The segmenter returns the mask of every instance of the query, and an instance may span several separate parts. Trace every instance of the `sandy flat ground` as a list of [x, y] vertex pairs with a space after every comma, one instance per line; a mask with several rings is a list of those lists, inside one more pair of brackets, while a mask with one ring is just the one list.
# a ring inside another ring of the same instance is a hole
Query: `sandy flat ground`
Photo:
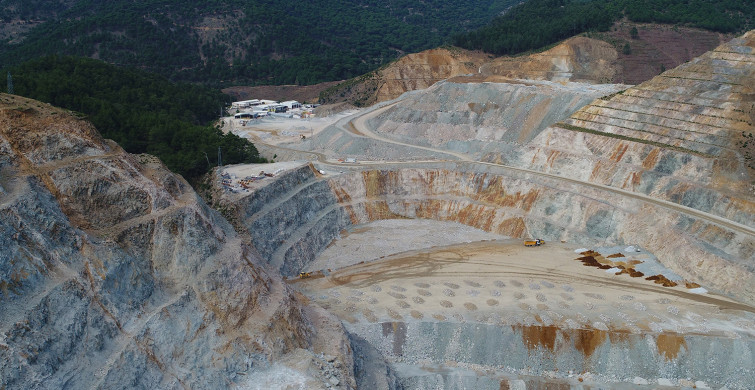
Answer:
[[562, 328], [607, 330], [640, 334], [668, 332], [719, 335], [730, 337], [755, 337], [755, 309], [714, 294], [696, 294], [686, 287], [664, 287], [647, 280], [583, 265], [574, 249], [583, 249], [569, 244], [549, 243], [540, 247], [523, 247], [521, 240], [502, 240], [467, 243], [411, 251], [338, 269], [306, 279], [294, 280], [289, 282], [311, 299], [332, 311], [346, 322], [429, 321], [479, 322], [492, 324], [557, 326]]
[[275, 145], [286, 143], [299, 142], [301, 134], [308, 138], [317, 134], [326, 127], [345, 117], [358, 113], [360, 110], [348, 110], [325, 117], [305, 118], [300, 119], [294, 118], [271, 117], [249, 120], [244, 127], [241, 124], [243, 120], [230, 117], [223, 118], [224, 124], [223, 131], [231, 131], [238, 136], [249, 139], [253, 142], [262, 142], [266, 144]]
[[308, 265], [306, 271], [314, 271], [331, 268], [335, 269], [408, 251], [452, 244], [469, 243], [478, 241], [507, 239], [508, 237], [488, 232], [458, 223], [418, 219], [409, 220], [401, 219], [388, 219], [361, 225], [354, 225], [341, 233], [341, 237], [333, 242], [316, 260]]

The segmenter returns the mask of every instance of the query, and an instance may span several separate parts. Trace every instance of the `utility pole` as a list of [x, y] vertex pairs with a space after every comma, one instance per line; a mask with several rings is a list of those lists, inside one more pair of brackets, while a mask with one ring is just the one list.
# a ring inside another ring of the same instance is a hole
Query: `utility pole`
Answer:
[[222, 166], [222, 162], [221, 147], [218, 147], [218, 167], [220, 167]]
[[8, 72], [7, 75], [7, 93], [10, 94], [14, 94], [14, 91], [12, 77], [10, 72]]

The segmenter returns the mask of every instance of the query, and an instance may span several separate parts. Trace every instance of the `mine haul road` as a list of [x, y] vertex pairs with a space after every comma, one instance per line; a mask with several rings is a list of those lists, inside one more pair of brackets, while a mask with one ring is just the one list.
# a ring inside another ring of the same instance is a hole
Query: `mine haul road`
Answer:
[[[495, 163], [478, 161], [466, 154], [440, 149], [406, 143], [386, 138], [371, 131], [366, 124], [367, 120], [377, 116], [391, 107], [401, 102], [399, 100], [387, 104], [374, 106], [349, 118], [345, 118], [332, 125], [342, 131], [354, 136], [369, 138], [382, 142], [398, 145], [450, 156], [449, 160], [437, 160], [433, 162], [459, 162], [471, 165], [490, 166], [575, 184], [621, 195], [678, 212], [686, 214], [749, 236], [755, 238], [755, 227], [748, 226], [713, 214], [661, 199], [651, 197], [644, 194], [596, 183], [574, 179], [544, 172]], [[271, 148], [285, 150], [312, 155], [319, 164], [335, 167], [340, 170], [345, 167], [356, 168], [365, 168], [393, 166], [410, 167], [424, 163], [420, 161], [359, 161], [355, 163], [345, 163], [332, 160], [322, 153], [303, 150], [270, 144], [264, 144]]]
[[643, 194], [605, 185], [569, 178], [544, 172], [494, 163], [476, 161], [469, 156], [462, 153], [404, 143], [386, 138], [372, 132], [366, 124], [366, 121], [380, 114], [400, 102], [396, 101], [392, 103], [360, 113], [354, 118], [348, 121], [345, 128], [339, 122], [335, 123], [343, 130], [359, 136], [368, 137], [383, 142], [395, 144], [448, 155], [467, 163], [500, 167], [508, 170], [517, 171], [572, 183], [618, 194], [679, 212], [687, 214], [750, 236], [755, 238], [755, 228], [729, 220], [725, 218], [692, 208], [668, 201], [651, 197]]

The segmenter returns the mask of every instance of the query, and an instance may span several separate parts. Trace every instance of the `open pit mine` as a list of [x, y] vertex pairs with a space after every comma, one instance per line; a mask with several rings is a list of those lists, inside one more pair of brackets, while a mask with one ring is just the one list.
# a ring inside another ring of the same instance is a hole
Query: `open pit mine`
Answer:
[[[344, 117], [299, 141], [282, 143], [251, 128], [239, 130], [277, 163], [219, 167], [207, 179], [202, 197], [152, 156], [129, 154], [65, 111], [13, 95], [0, 95], [0, 383], [0, 388], [474, 389], [653, 389], [674, 388], [755, 389], [755, 151], [747, 136], [755, 131], [755, 30], [637, 86], [570, 81], [562, 70], [557, 81], [546, 77], [466, 75], [443, 80]], [[530, 239], [542, 239], [543, 245], [524, 246]]]

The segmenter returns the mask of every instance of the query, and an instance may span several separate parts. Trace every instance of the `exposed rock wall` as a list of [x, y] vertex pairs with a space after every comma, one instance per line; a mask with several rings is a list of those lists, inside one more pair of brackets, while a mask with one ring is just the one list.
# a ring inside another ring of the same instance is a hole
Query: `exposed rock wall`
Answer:
[[378, 71], [383, 82], [376, 92], [376, 102], [391, 100], [408, 91], [423, 89], [428, 87], [441, 80], [460, 75], [477, 73], [479, 67], [488, 58], [487, 54], [459, 49], [438, 48], [404, 56], [389, 66]]
[[[573, 372], [577, 375], [588, 373], [599, 381], [608, 379], [613, 386], [620, 386], [620, 382], [633, 383], [636, 378], [704, 378], [708, 386], [744, 389], [753, 383], [750, 371], [742, 367], [738, 359], [755, 353], [755, 345], [751, 339], [718, 337], [703, 335], [680, 335], [672, 333], [650, 334], [637, 334], [589, 329], [566, 329], [553, 326], [511, 326], [474, 323], [440, 322], [387, 322], [371, 324], [354, 324], [353, 332], [362, 335], [398, 368], [399, 379], [406, 388], [464, 388], [471, 385], [475, 388], [495, 389], [514, 380], [501, 374], [499, 367], [505, 367], [508, 371], [539, 377], [548, 382], [548, 373]], [[574, 378], [569, 381], [563, 379], [559, 388], [582, 388]], [[419, 371], [418, 366], [433, 367], [432, 364], [447, 364], [447, 362], [457, 362], [437, 370]], [[465, 368], [476, 373], [464, 374]], [[402, 367], [414, 369], [401, 372]]]
[[751, 188], [755, 174], [747, 165], [744, 152], [738, 143], [742, 134], [755, 132], [753, 121], [755, 110], [750, 98], [755, 91], [755, 32], [750, 32], [692, 61], [640, 85], [604, 99], [599, 99], [579, 110], [569, 118], [543, 131], [517, 155], [487, 155], [488, 159], [500, 158], [511, 164], [637, 191], [721, 216], [754, 227], [755, 207]]
[[[309, 184], [297, 187], [290, 193], [278, 194], [281, 200], [247, 222], [256, 233], [255, 240], [263, 240], [261, 254], [287, 275], [295, 275], [317, 256], [346, 226], [383, 219], [404, 218], [419, 218], [458, 222], [484, 230], [514, 237], [541, 237], [547, 240], [565, 240], [586, 245], [607, 244], [639, 244], [674, 266], [674, 270], [683, 276], [745, 300], [752, 300], [755, 296], [752, 257], [755, 252], [755, 244], [748, 235], [706, 222], [674, 210], [599, 189], [478, 164], [438, 163], [416, 168], [356, 171], [322, 179], [311, 178]], [[256, 208], [252, 200], [247, 207]]]
[[437, 84], [423, 93], [409, 95], [368, 122], [373, 130], [392, 139], [412, 143], [418, 143], [449, 149], [460, 150], [474, 155], [491, 144], [526, 143], [547, 127], [567, 117], [596, 98], [617, 92], [627, 87], [622, 85], [610, 85], [594, 86], [578, 83], [561, 84], [552, 82], [507, 80], [499, 83], [471, 83], [446, 81]]
[[585, 37], [573, 37], [546, 51], [525, 56], [492, 58], [489, 54], [456, 48], [437, 48], [418, 53], [409, 54], [378, 70], [342, 83], [323, 92], [321, 96], [322, 103], [331, 103], [345, 100], [361, 106], [367, 106], [377, 103], [394, 99], [406, 92], [425, 89], [440, 81], [452, 78], [459, 82], [498, 82], [502, 79], [548, 80], [559, 82], [611, 83], [617, 77], [620, 67], [617, 61], [618, 53], [612, 45], [606, 42]]
[[616, 62], [618, 54], [615, 48], [610, 44], [606, 42], [581, 36], [568, 39], [548, 50], [527, 56], [515, 57], [499, 57], [484, 64], [480, 69], [481, 76], [503, 76], [509, 78], [536, 80], [567, 81], [598, 83], [611, 83], [618, 71]]
[[409, 54], [382, 68], [325, 90], [320, 96], [322, 103], [332, 103], [346, 100], [360, 106], [366, 106], [396, 98], [405, 92], [426, 88], [441, 80], [460, 75], [477, 73], [480, 66], [490, 58], [486, 54], [479, 52], [474, 52], [456, 48], [438, 48], [416, 53]]
[[[749, 301], [754, 300], [753, 290], [737, 280], [736, 274], [752, 281], [755, 265], [755, 243], [752, 232], [755, 215], [753, 156], [743, 137], [755, 132], [755, 108], [751, 98], [755, 89], [755, 40], [752, 31], [688, 63], [638, 86], [608, 94], [575, 111], [570, 117], [550, 125], [543, 119], [549, 111], [538, 106], [554, 108], [555, 95], [567, 93], [568, 87], [526, 92], [537, 88], [519, 81], [512, 85], [440, 83], [425, 91], [407, 94], [377, 116], [365, 121], [373, 131], [394, 141], [462, 153], [473, 158], [481, 156], [482, 160], [557, 175], [567, 179], [610, 186], [662, 200], [723, 218], [720, 223], [696, 219], [667, 207], [641, 206], [641, 211], [622, 223], [588, 225], [601, 227], [594, 231], [617, 230], [610, 234], [630, 243], [639, 243], [654, 252], [669, 267], [691, 279], [700, 279], [719, 290]], [[343, 131], [335, 138], [342, 145], [364, 145], [356, 135], [347, 137]], [[542, 226], [545, 230], [565, 227], [548, 219], [548, 224], [530, 219], [527, 226]], [[500, 96], [517, 96], [511, 106], [503, 105]], [[369, 152], [379, 155], [382, 150], [377, 146]], [[421, 155], [428, 156], [428, 149], [419, 149]], [[389, 144], [384, 150], [393, 150], [393, 144]]]
[[[328, 324], [328, 315], [299, 301], [277, 275], [266, 270], [247, 245], [243, 244], [229, 223], [205, 205], [183, 179], [172, 174], [152, 156], [132, 156], [101, 138], [91, 125], [40, 103], [5, 94], [0, 96], [0, 247], [0, 381], [1, 388], [200, 388], [233, 387], [269, 369], [271, 361], [301, 350], [313, 358], [320, 351], [337, 357], [341, 367], [333, 372], [344, 388], [354, 386], [349, 340], [336, 320]], [[319, 371], [305, 374], [310, 388], [322, 387], [326, 380]]]

